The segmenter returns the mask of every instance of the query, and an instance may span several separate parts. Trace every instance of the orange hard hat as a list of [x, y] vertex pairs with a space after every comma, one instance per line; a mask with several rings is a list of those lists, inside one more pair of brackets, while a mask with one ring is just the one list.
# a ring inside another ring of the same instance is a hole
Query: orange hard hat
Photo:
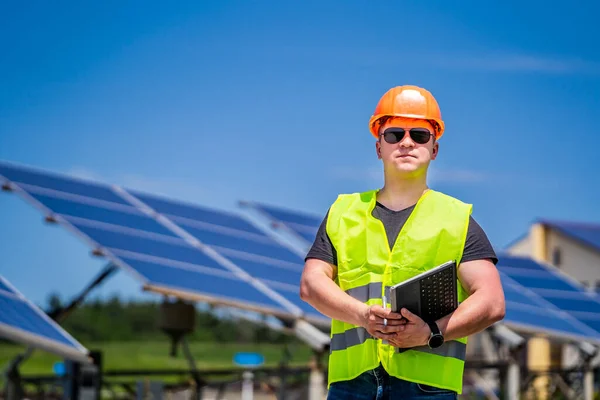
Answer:
[[378, 138], [379, 120], [384, 117], [400, 117], [422, 119], [430, 121], [434, 127], [436, 139], [440, 138], [444, 131], [444, 123], [441, 117], [441, 112], [436, 100], [430, 92], [420, 87], [408, 85], [394, 87], [390, 89], [381, 97], [369, 122], [369, 128], [374, 137]]

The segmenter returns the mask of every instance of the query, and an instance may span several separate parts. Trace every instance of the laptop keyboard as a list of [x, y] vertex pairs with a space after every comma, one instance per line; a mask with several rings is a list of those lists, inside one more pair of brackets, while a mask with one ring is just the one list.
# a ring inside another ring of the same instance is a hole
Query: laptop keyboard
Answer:
[[435, 320], [445, 316], [452, 312], [457, 306], [456, 302], [457, 296], [455, 279], [452, 269], [446, 268], [444, 271], [426, 278], [421, 281], [421, 309], [425, 319]]

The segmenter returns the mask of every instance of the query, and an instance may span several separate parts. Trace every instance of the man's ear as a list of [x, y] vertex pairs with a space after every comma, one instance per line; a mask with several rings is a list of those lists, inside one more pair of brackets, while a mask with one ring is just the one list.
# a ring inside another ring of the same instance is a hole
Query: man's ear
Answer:
[[378, 159], [381, 159], [381, 145], [379, 139], [376, 143], [376, 151]]
[[439, 152], [439, 142], [436, 141], [433, 145], [432, 154], [431, 159], [434, 160], [437, 156]]

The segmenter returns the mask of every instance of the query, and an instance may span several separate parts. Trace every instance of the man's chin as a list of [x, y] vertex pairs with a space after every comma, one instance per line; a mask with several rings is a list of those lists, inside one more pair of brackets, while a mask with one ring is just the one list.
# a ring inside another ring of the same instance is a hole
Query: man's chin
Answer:
[[418, 171], [419, 167], [416, 165], [405, 163], [401, 163], [403, 164], [398, 164], [395, 166], [395, 170], [399, 173], [414, 173]]
[[419, 176], [423, 174], [421, 170], [422, 169], [415, 165], [397, 165], [395, 169], [395, 175], [399, 177], [406, 178], [413, 178]]

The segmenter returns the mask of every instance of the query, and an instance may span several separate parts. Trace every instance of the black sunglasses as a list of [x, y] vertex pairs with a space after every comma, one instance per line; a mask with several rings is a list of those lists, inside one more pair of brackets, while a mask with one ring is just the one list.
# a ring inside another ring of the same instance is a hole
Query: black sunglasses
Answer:
[[[395, 128], [389, 128], [384, 131], [382, 135], [385, 141], [390, 144], [394, 144], [398, 143], [403, 140], [405, 136], [406, 130], [402, 128], [393, 127]], [[427, 129], [425, 128], [412, 128], [408, 131], [411, 138], [415, 143], [424, 144], [428, 142], [433, 134]]]

